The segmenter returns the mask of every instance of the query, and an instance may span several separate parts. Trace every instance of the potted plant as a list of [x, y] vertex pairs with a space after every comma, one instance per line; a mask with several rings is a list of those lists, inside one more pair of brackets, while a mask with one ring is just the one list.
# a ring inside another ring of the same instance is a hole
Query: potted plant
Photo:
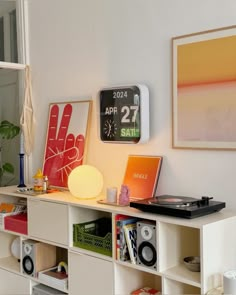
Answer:
[[0, 122], [0, 186], [3, 186], [3, 175], [6, 173], [14, 174], [14, 165], [8, 162], [4, 162], [2, 158], [2, 153], [4, 148], [9, 142], [11, 140], [17, 136], [20, 132], [20, 127], [6, 120], [4, 120]]

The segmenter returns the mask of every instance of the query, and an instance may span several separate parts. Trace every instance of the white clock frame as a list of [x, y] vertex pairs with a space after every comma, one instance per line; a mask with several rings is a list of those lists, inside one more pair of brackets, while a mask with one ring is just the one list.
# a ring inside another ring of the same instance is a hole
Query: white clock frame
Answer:
[[140, 137], [139, 141], [135, 142], [136, 141], [124, 141], [116, 140], [112, 141], [106, 140], [102, 140], [101, 132], [100, 134], [100, 138], [103, 142], [108, 143], [113, 143], [132, 144], [136, 144], [145, 143], [149, 140], [150, 136], [150, 131], [149, 106], [149, 91], [147, 86], [143, 84], [136, 84], [132, 85], [127, 85], [117, 86], [102, 88], [99, 93], [99, 107], [100, 133], [101, 131], [101, 118], [100, 101], [101, 97], [100, 95], [102, 91], [109, 91], [118, 90], [122, 91], [122, 89], [126, 89], [130, 87], [136, 87], [140, 90], [139, 106], [140, 112], [139, 110], [140, 118]]

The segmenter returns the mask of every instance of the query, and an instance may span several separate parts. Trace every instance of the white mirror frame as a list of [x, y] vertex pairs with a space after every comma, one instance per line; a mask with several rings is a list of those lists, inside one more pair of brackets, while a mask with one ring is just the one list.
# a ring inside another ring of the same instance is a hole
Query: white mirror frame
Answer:
[[[16, 63], [6, 62], [0, 61], [0, 68], [4, 69], [23, 70], [25, 69], [27, 64], [29, 64], [29, 55], [28, 32], [28, 0], [15, 0], [16, 2], [17, 25], [17, 29], [18, 29], [17, 33], [18, 55], [18, 59], [22, 62], [20, 63]], [[32, 171], [31, 166], [32, 168], [32, 157], [30, 156], [25, 156], [24, 161], [24, 172], [25, 184], [29, 183], [29, 182], [32, 177], [30, 171]], [[23, 81], [20, 81], [20, 85], [21, 85], [19, 94], [22, 99], [22, 103], [23, 105], [24, 92]]]

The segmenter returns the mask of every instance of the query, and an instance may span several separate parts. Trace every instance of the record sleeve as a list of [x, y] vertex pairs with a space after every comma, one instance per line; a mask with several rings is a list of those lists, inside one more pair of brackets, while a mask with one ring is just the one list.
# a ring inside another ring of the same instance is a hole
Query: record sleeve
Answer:
[[131, 201], [145, 199], [153, 197], [155, 193], [158, 182], [162, 164], [162, 156], [149, 156], [129, 155], [126, 167], [125, 176], [124, 174], [123, 184], [128, 186], [130, 190], [130, 197]]

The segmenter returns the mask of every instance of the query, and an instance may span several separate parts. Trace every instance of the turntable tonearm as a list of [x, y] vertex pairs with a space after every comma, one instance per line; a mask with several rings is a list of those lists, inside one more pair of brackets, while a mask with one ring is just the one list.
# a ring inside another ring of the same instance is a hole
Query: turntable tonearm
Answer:
[[155, 197], [137, 201], [130, 201], [130, 207], [133, 207], [142, 211], [173, 216], [177, 217], [188, 218], [190, 219], [202, 216], [219, 211], [226, 206], [225, 202], [212, 201], [212, 197], [203, 196], [201, 199], [197, 199], [188, 197], [168, 195], [163, 195]]

